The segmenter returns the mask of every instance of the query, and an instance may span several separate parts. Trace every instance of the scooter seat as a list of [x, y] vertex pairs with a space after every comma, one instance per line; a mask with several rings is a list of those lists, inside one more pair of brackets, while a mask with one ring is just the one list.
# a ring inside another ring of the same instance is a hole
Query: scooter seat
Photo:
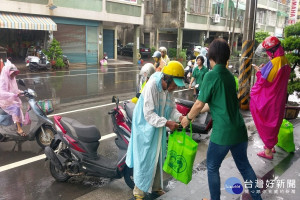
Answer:
[[93, 142], [98, 141], [101, 137], [100, 133], [96, 126], [92, 125], [84, 125], [77, 121], [77, 120], [65, 117], [64, 116], [61, 120], [62, 127], [63, 126], [66, 130], [66, 131], [72, 134], [72, 135], [76, 137], [80, 140], [84, 142], [90, 143]]
[[131, 102], [128, 102], [124, 103], [124, 108], [128, 117], [130, 121], [132, 121], [133, 113], [135, 106], [135, 104]]
[[175, 102], [180, 104], [191, 108], [192, 106], [193, 108], [194, 102], [192, 101], [181, 99], [176, 98], [175, 101]]

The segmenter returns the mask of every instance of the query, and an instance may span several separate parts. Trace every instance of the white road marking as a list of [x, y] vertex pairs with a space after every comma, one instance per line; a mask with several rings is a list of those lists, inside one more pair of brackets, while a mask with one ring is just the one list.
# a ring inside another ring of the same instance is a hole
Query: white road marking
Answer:
[[[49, 118], [54, 116], [57, 115], [63, 115], [77, 112], [89, 110], [99, 108], [108, 106], [116, 104], [114, 103], [110, 103], [108, 104], [107, 104], [96, 106], [85, 108], [75, 110], [63, 112], [50, 115], [47, 115]], [[183, 92], [183, 91], [187, 91], [190, 89], [184, 89], [180, 90], [174, 91], [174, 93]], [[118, 102], [120, 103], [124, 102], [122, 101]]]
[[[44, 159], [46, 159], [46, 158], [45, 154], [41, 154], [43, 155], [40, 155], [26, 159], [20, 161], [5, 165], [0, 167], [0, 173], [8, 170], [22, 166], [28, 164]], [[116, 136], [116, 134], [115, 133], [112, 133], [108, 134], [102, 137], [99, 141], [102, 141]]]
[[[108, 106], [116, 104], [114, 103], [110, 103], [108, 104], [107, 104], [96, 106], [86, 108], [80, 109], [69, 111], [58, 113], [50, 115], [47, 115], [47, 117], [52, 117], [56, 115], [63, 115], [77, 112], [89, 110], [99, 108]], [[122, 102], [121, 100], [120, 104]]]
[[[33, 157], [20, 161], [5, 165], [0, 167], [0, 172], [2, 172], [15, 168], [28, 164], [41, 160], [46, 158], [45, 154], [41, 154], [43, 155], [40, 155]], [[52, 117], [55, 115], [63, 115], [77, 112], [89, 110], [104, 107], [116, 104], [114, 103], [111, 103], [107, 104], [96, 106], [80, 109], [75, 110], [71, 111], [64, 112], [51, 115], [48, 115], [48, 117]], [[99, 141], [102, 141], [116, 136], [116, 134], [115, 133], [111, 133], [103, 136]], [[190, 90], [188, 89], [184, 89], [180, 90], [174, 91], [174, 93]], [[121, 100], [120, 103], [122, 102]]]

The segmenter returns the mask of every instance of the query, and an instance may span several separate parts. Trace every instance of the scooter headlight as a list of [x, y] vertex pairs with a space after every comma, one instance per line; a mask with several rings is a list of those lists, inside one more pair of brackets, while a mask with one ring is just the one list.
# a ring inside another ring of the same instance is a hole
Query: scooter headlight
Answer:
[[37, 95], [35, 91], [31, 89], [28, 89], [28, 92], [31, 96], [36, 97], [37, 97]]

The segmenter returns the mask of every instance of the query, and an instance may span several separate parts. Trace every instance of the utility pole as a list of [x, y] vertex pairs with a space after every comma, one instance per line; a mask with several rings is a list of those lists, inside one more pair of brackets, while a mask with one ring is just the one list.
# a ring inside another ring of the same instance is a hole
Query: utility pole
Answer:
[[233, 8], [231, 7], [230, 11], [230, 15], [229, 28], [229, 32], [228, 41], [229, 39], [228, 43], [230, 44], [231, 34], [231, 30], [232, 16]]
[[244, 110], [248, 110], [249, 108], [250, 87], [251, 77], [251, 71], [252, 67], [251, 67], [254, 51], [253, 53], [254, 47], [255, 26], [256, 18], [257, 0], [247, 0], [246, 5], [245, 19], [244, 24], [243, 35], [242, 54], [241, 61], [241, 65], [239, 69], [239, 89], [238, 96], [240, 108]]
[[234, 15], [234, 17], [233, 21], [234, 19], [233, 24], [233, 30], [231, 34], [231, 42], [230, 49], [231, 47], [231, 52], [233, 52], [233, 48], [234, 38], [235, 29], [237, 14], [238, 8], [239, 0], [237, 0], [237, 2]]

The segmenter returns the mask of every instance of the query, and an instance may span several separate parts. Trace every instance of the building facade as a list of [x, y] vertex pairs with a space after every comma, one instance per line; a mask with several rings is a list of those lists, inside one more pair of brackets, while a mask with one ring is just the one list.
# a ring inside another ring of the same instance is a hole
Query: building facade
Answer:
[[[221, 37], [228, 41], [233, 37], [233, 42], [234, 50], [238, 50], [241, 47], [244, 21], [244, 15], [246, 8], [246, 0], [184, 0], [180, 1], [170, 0], [144, 0], [145, 11], [144, 24], [141, 29], [141, 40], [146, 46], [158, 48], [160, 46], [164, 46], [168, 48], [185, 48], [186, 44], [204, 45], [208, 45], [214, 38]], [[270, 34], [282, 37], [284, 28], [287, 24], [288, 20], [288, 14], [290, 6], [290, 1], [286, 0], [257, 0], [256, 25], [255, 29], [270, 32]]]
[[46, 48], [49, 42], [53, 37], [59, 41], [65, 55], [67, 55], [71, 63], [79, 63], [96, 64], [105, 54], [111, 59], [117, 59], [117, 27], [121, 25], [130, 24], [138, 26], [144, 24], [144, 8], [142, 0], [0, 0], [0, 45], [10, 49], [12, 55], [20, 59], [26, 57], [26, 49], [30, 46], [38, 46], [41, 48]]

